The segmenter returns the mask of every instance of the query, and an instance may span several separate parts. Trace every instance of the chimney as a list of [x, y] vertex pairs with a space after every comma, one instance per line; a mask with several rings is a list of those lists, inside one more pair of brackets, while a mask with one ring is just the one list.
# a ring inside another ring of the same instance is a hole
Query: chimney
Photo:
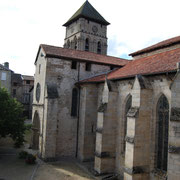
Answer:
[[4, 67], [8, 68], [9, 70], [9, 64], [10, 63], [6, 62], [4, 63]]

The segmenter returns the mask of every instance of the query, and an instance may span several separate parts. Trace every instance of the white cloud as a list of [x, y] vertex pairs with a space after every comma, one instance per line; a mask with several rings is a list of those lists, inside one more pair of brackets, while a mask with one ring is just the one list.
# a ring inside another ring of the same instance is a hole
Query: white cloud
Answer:
[[[18, 73], [34, 75], [34, 62], [39, 44], [43, 43], [60, 46], [63, 46], [63, 43], [65, 35], [65, 28], [62, 26], [84, 2], [86, 0], [75, 0], [77, 1], [69, 0], [64, 1], [56, 0], [47, 1], [41, 0], [33, 0], [29, 1], [19, 0], [2, 0], [0, 4], [0, 20], [1, 24], [0, 35], [0, 64], [9, 60], [11, 69]], [[101, 14], [105, 19], [111, 23], [108, 27], [109, 49], [109, 55], [122, 56], [150, 45], [159, 41], [179, 35], [180, 26], [179, 23], [180, 12], [179, 10], [180, 4], [179, 0], [153, 0], [149, 1], [145, 0], [114, 0], [110, 1], [98, 0], [88, 0]]]

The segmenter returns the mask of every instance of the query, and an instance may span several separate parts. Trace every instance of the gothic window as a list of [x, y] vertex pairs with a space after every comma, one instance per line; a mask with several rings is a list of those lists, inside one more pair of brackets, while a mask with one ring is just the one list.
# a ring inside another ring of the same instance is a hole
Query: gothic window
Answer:
[[124, 122], [124, 129], [123, 144], [123, 153], [125, 153], [126, 143], [125, 139], [127, 132], [127, 114], [132, 105], [132, 96], [130, 95], [127, 100], [125, 107], [125, 111]]
[[98, 42], [97, 49], [97, 53], [100, 54], [101, 54], [101, 42]]
[[77, 38], [75, 36], [74, 41], [74, 49], [77, 49]]
[[73, 88], [72, 93], [72, 103], [71, 112], [71, 116], [77, 117], [75, 116], [77, 116], [77, 112], [78, 100], [78, 92], [77, 88]]
[[89, 40], [90, 39], [86, 38], [85, 43], [85, 51], [89, 51]]
[[163, 95], [162, 95], [159, 100], [157, 106], [157, 146], [156, 153], [157, 151], [156, 165], [157, 169], [165, 171], [167, 171], [167, 167], [168, 153], [168, 135], [169, 117], [169, 104], [167, 98]]
[[91, 64], [90, 63], [86, 63], [85, 68], [86, 71], [91, 71]]

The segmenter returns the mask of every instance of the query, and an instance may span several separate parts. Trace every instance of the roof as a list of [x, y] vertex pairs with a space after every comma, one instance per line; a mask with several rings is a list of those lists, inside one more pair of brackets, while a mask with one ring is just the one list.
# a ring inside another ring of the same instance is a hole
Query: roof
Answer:
[[22, 75], [21, 74], [13, 73], [12, 76], [12, 82], [21, 83], [22, 83]]
[[[120, 58], [110, 56], [102, 55], [91, 52], [76, 50], [64, 48], [54, 46], [46, 45], [43, 44], [39, 47], [43, 49], [46, 55], [46, 57], [59, 58], [70, 60], [74, 60], [79, 61], [89, 62], [97, 64], [109, 65], [113, 66], [117, 66], [121, 67], [125, 65], [130, 61]], [[37, 59], [37, 57], [35, 62], [36, 64]], [[41, 49], [39, 49], [38, 54], [40, 50]]]
[[33, 76], [23, 75], [22, 74], [22, 79], [25, 80], [29, 80], [34, 81], [34, 77]]
[[0, 65], [0, 69], [13, 72], [13, 71], [1, 64]]
[[180, 43], [180, 36], [179, 36], [166, 40], [162, 41], [156, 44], [143, 49], [130, 54], [128, 55], [134, 56], [149, 52], [163, 48], [167, 47]]
[[95, 22], [105, 25], [109, 25], [110, 23], [105, 20], [97, 11], [88, 1], [85, 1], [85, 2], [76, 12], [63, 26], [67, 26], [66, 27], [72, 23], [73, 22], [82, 17]]
[[[108, 79], [113, 80], [123, 79], [130, 78], [134, 77], [139, 74], [144, 75], [150, 75], [164, 73], [171, 72], [175, 72], [177, 69], [177, 62], [180, 62], [180, 48], [176, 48], [178, 49], [175, 49], [157, 54], [150, 56], [137, 59], [130, 62], [125, 66], [109, 73], [107, 77]], [[85, 83], [92, 82], [90, 83], [97, 82], [103, 82], [105, 79], [105, 75], [102, 75], [98, 76], [81, 81], [79, 82], [81, 83]]]

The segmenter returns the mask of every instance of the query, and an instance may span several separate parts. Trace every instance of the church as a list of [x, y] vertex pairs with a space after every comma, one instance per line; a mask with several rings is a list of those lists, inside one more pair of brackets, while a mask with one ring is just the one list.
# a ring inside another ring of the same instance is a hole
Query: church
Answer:
[[33, 132], [32, 145], [34, 149], [38, 149], [40, 157], [47, 161], [52, 161], [57, 160], [62, 157], [69, 157], [76, 158], [82, 162], [93, 161], [93, 170], [97, 175], [106, 174], [116, 174], [118, 179], [127, 180], [180, 180], [180, 70], [180, 36], [169, 39], [130, 54], [133, 60], [128, 60], [107, 55], [107, 27], [110, 23], [106, 21], [94, 7], [87, 1], [86, 1], [64, 25], [66, 29], [66, 34], [63, 48], [50, 45], [41, 44], [38, 51], [35, 62], [35, 72], [33, 106], [32, 118], [33, 124]]

